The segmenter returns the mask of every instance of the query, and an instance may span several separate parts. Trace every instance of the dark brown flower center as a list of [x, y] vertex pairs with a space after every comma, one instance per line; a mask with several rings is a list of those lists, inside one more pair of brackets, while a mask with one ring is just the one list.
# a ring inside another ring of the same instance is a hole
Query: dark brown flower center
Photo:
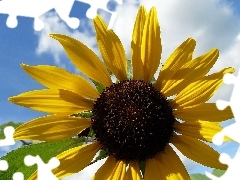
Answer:
[[107, 151], [110, 155], [114, 155], [117, 159], [128, 160], [145, 160], [152, 157], [159, 152], [163, 151], [167, 143], [168, 143], [173, 132], [173, 126], [175, 119], [172, 112], [172, 108], [170, 107], [167, 99], [150, 84], [140, 80], [125, 80], [106, 88], [100, 95], [100, 96], [96, 101], [92, 110], [92, 127], [96, 134], [97, 140], [103, 145], [103, 149]]

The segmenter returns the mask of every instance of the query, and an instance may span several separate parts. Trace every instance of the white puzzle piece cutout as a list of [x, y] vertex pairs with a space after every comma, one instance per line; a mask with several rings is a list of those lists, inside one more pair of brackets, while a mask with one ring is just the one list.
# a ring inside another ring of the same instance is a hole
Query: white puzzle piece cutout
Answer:
[[[12, 126], [8, 126], [4, 128], [4, 132], [5, 138], [6, 139], [0, 140], [0, 147], [3, 146], [5, 146], [14, 145], [15, 143], [13, 136], [13, 135], [15, 131], [15, 130]], [[8, 162], [5, 160], [0, 160], [0, 171], [6, 171], [8, 168]], [[22, 173], [20, 172], [15, 172], [13, 175], [13, 180], [24, 180], [24, 177]]]
[[8, 169], [8, 165], [7, 161], [3, 160], [0, 160], [0, 171], [6, 171]]
[[234, 84], [234, 88], [229, 102], [221, 100], [217, 100], [216, 104], [218, 109], [221, 110], [225, 109], [228, 106], [230, 106], [234, 115], [235, 121], [236, 122], [226, 127], [220, 132], [215, 135], [213, 139], [213, 142], [217, 145], [221, 145], [223, 142], [224, 136], [228, 136], [229, 137], [235, 141], [239, 143], [240, 143], [240, 113], [239, 109], [240, 105], [240, 96], [239, 98], [240, 90], [240, 72], [238, 72], [238, 76], [236, 78], [234, 75], [230, 74], [226, 74], [224, 77], [224, 83], [229, 84]]
[[24, 177], [22, 173], [21, 172], [17, 172], [13, 174], [13, 180], [24, 180]]
[[[5, 139], [1, 140], [0, 141], [0, 148], [1, 146], [5, 146], [14, 145], [15, 143], [15, 142], [13, 138], [14, 131], [15, 131], [13, 127], [12, 126], [8, 126], [4, 128], [4, 133]], [[8, 169], [8, 165], [7, 161], [3, 160], [0, 160], [0, 171], [6, 171]]]
[[15, 130], [12, 126], [8, 126], [4, 128], [4, 132], [5, 138], [6, 139], [0, 140], [0, 147], [3, 146], [5, 146], [14, 145], [15, 143], [13, 136], [13, 135], [15, 131]]
[[58, 178], [53, 174], [51, 170], [59, 166], [60, 165], [60, 161], [55, 157], [51, 158], [47, 164], [45, 164], [39, 156], [33, 156], [29, 155], [25, 157], [24, 161], [27, 166], [31, 166], [35, 164], [37, 164], [38, 168], [37, 177], [38, 180], [58, 180]]
[[[72, 8], [75, 0], [0, 0], [0, 14], [7, 14], [9, 15], [7, 19], [6, 24], [9, 28], [13, 28], [17, 27], [18, 23], [17, 16], [27, 17], [34, 18], [34, 28], [37, 32], [44, 28], [44, 22], [40, 18], [40, 16], [53, 9], [54, 9], [62, 20], [66, 22], [66, 23], [70, 28], [74, 29], [78, 28], [80, 24], [80, 19], [73, 17], [69, 17]], [[98, 9], [101, 9], [110, 13], [111, 15], [110, 22], [108, 27], [111, 28], [117, 16], [116, 12], [109, 10], [108, 6], [109, 0], [76, 0], [76, 1], [88, 4], [90, 5], [90, 8], [87, 10], [86, 15], [89, 18], [94, 18], [97, 14]], [[122, 4], [122, 0], [113, 0], [119, 4]]]
[[[239, 109], [240, 105], [240, 95], [239, 97], [240, 91], [240, 68], [237, 77], [231, 74], [225, 74], [223, 79], [225, 84], [234, 84], [234, 87], [232, 92], [231, 97], [229, 102], [221, 100], [217, 100], [216, 104], [218, 109], [221, 110], [225, 109], [228, 106], [230, 106], [233, 113], [236, 122], [225, 127], [213, 137], [213, 143], [217, 145], [221, 145], [224, 141], [224, 137], [226, 136], [239, 143], [240, 144], [240, 113]], [[233, 178], [231, 177], [239, 177], [240, 157], [240, 145], [239, 147], [234, 157], [231, 159], [229, 155], [225, 153], [220, 154], [219, 161], [223, 164], [224, 164], [228, 165], [228, 169], [226, 171], [221, 177], [217, 177], [214, 175], [208, 172], [206, 172], [206, 176], [213, 180], [228, 180]]]
[[93, 0], [77, 0], [77, 1], [85, 3], [90, 5], [91, 7], [87, 10], [86, 15], [89, 19], [94, 19], [92, 18], [96, 17], [98, 9], [101, 9], [111, 14], [111, 17], [108, 25], [108, 29], [110, 29], [112, 28], [117, 17], [117, 12], [116, 12], [109, 10], [108, 5], [109, 2], [117, 2], [119, 6], [120, 5], [123, 3], [122, 0], [97, 0], [99, 1]]

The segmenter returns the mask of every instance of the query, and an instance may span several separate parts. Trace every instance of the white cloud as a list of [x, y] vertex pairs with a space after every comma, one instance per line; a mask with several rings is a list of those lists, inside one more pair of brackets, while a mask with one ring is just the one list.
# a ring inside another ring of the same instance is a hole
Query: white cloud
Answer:
[[41, 32], [35, 32], [39, 39], [38, 46], [36, 50], [36, 54], [40, 55], [44, 53], [49, 53], [53, 55], [56, 65], [63, 66], [64, 68], [64, 63], [61, 61], [63, 53], [64, 53], [63, 49], [59, 42], [49, 37], [48, 34], [54, 33], [58, 33], [67, 35], [75, 38], [79, 40], [85, 44], [97, 53], [98, 53], [98, 51], [96, 47], [96, 44], [95, 37], [92, 32], [92, 27], [91, 20], [87, 19], [81, 21], [82, 28], [83, 27], [84, 27], [81, 31], [77, 30], [71, 30], [59, 17], [55, 12], [48, 12], [41, 17], [44, 23], [44, 28]]
[[[231, 6], [223, 1], [215, 0], [204, 1], [194, 0], [189, 1], [185, 0], [180, 1], [176, 0], [169, 1], [165, 0], [158, 1], [154, 0], [141, 0], [141, 4], [145, 5], [149, 10], [151, 6], [156, 6], [161, 28], [161, 35], [163, 47], [163, 60], [182, 42], [189, 37], [192, 37], [197, 40], [196, 55], [203, 53], [214, 47], [218, 48], [223, 52], [233, 44], [239, 32], [240, 22], [232, 13]], [[135, 17], [137, 9], [135, 5], [137, 1], [129, 1], [118, 8], [119, 15], [115, 23], [114, 29], [117, 33], [125, 46], [129, 55], [130, 47], [130, 41]]]

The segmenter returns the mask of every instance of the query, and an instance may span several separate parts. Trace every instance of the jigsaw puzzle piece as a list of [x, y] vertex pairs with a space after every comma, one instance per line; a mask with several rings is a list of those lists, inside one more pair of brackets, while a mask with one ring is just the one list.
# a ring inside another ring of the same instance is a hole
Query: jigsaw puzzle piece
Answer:
[[0, 140], [0, 147], [3, 146], [5, 146], [14, 145], [15, 143], [13, 136], [13, 135], [15, 131], [15, 130], [12, 126], [8, 126], [4, 128], [4, 132], [5, 138], [6, 139]]
[[4, 0], [0, 1], [0, 14], [7, 14], [10, 16], [7, 18], [6, 25], [10, 28], [15, 28], [18, 24], [17, 16], [27, 17], [32, 18], [34, 18], [34, 28], [37, 32], [38, 31], [44, 28], [44, 23], [40, 18], [40, 16], [49, 11], [53, 9], [55, 9], [58, 14], [62, 20], [63, 20], [72, 28], [76, 28], [78, 27], [80, 22], [77, 18], [69, 17], [70, 12], [72, 8], [73, 4], [75, 0], [23, 0]]
[[240, 75], [239, 72], [237, 77], [231, 74], [225, 74], [223, 78], [224, 83], [229, 84], [234, 84], [234, 87], [232, 92], [231, 97], [229, 102], [221, 100], [217, 100], [216, 103], [216, 105], [219, 110], [223, 110], [224, 109], [228, 106], [230, 106], [233, 113], [235, 119], [235, 123], [232, 124], [227, 126], [220, 132], [216, 134], [213, 138], [213, 143], [217, 145], [221, 145], [223, 142], [225, 136], [229, 137], [230, 138], [239, 143], [240, 143], [240, 136], [239, 132], [240, 126], [240, 113], [239, 109], [240, 105], [240, 99], [239, 95], [240, 89]]
[[231, 96], [230, 101], [229, 100], [228, 104], [231, 108], [235, 118], [236, 122], [236, 123], [240, 123], [240, 113], [239, 109], [240, 105], [240, 99], [239, 95], [240, 91], [240, 70], [239, 68], [238, 74], [239, 75], [235, 76], [231, 74], [226, 74], [224, 75], [224, 79], [223, 79], [226, 84], [233, 84], [234, 86]]
[[45, 164], [39, 156], [33, 156], [29, 155], [25, 157], [24, 162], [27, 166], [31, 166], [35, 164], [37, 164], [38, 168], [38, 172], [37, 174], [38, 180], [58, 180], [58, 178], [53, 174], [51, 170], [59, 166], [60, 165], [60, 161], [55, 157], [51, 158], [47, 164]]
[[221, 145], [224, 141], [224, 137], [226, 136], [230, 138], [236, 142], [240, 143], [240, 132], [239, 134], [240, 125], [238, 123], [234, 123], [226, 127], [216, 134], [214, 136], [212, 140], [214, 144], [219, 145]]
[[[240, 105], [240, 99], [239, 95], [240, 91], [240, 69], [237, 76], [235, 76], [231, 74], [225, 74], [223, 79], [224, 83], [229, 84], [233, 84], [234, 86], [231, 96], [230, 100], [229, 102], [221, 100], [218, 100], [216, 103], [218, 109], [221, 110], [225, 109], [228, 106], [230, 106], [232, 110], [235, 119], [235, 123], [229, 125], [223, 128], [223, 130], [215, 135], [213, 138], [213, 143], [217, 145], [221, 145], [225, 136], [229, 137], [239, 143], [240, 143], [240, 136], [239, 132], [240, 126], [240, 113], [239, 109]], [[206, 172], [206, 176], [213, 180], [225, 180], [232, 179], [232, 177], [239, 177], [240, 155], [240, 145], [239, 147], [234, 157], [234, 158], [231, 159], [229, 155], [225, 153], [220, 154], [219, 161], [223, 164], [227, 164], [228, 168], [226, 172], [220, 177], [216, 177], [216, 176], [210, 173]]]
[[[99, 9], [103, 10], [111, 14], [111, 17], [108, 25], [108, 29], [111, 29], [117, 17], [117, 13], [109, 9], [109, 2], [113, 2], [110, 4], [114, 4], [115, 1], [118, 5], [121, 5], [123, 3], [122, 0], [97, 0], [99, 1], [91, 0], [75, 0], [77, 1], [91, 5], [89, 6], [91, 7], [87, 10], [86, 14], [87, 18], [91, 19], [95, 18], [97, 14]], [[114, 5], [115, 7], [116, 5], [116, 4]], [[112, 9], [116, 9], [116, 7], [115, 8]]]
[[[80, 23], [80, 19], [73, 17], [69, 17], [71, 11], [75, 0], [20, 0], [0, 0], [0, 14], [7, 14], [9, 15], [7, 19], [6, 24], [9, 28], [13, 28], [17, 27], [18, 23], [17, 17], [20, 16], [25, 17], [34, 18], [34, 29], [37, 31], [44, 29], [44, 22], [40, 19], [41, 15], [42, 15], [51, 10], [54, 9], [62, 20], [66, 22], [67, 25], [73, 29], [79, 28]], [[98, 9], [101, 9], [111, 14], [110, 23], [111, 28], [117, 16], [116, 12], [113, 12], [115, 8], [109, 9], [109, 6], [116, 6], [115, 2], [119, 5], [122, 4], [122, 0], [97, 0], [99, 1], [93, 0], [76, 0], [77, 1], [85, 3], [90, 5], [90, 7], [86, 13], [86, 16], [92, 20], [97, 14]]]
[[69, 15], [72, 9], [73, 5], [75, 1], [76, 0], [67, 0], [69, 1], [63, 0], [57, 0], [55, 4], [54, 3], [54, 8], [61, 19], [66, 22], [66, 23], [70, 28], [74, 29], [78, 28], [80, 24], [80, 20], [77, 18], [73, 17], [69, 17]]
[[0, 160], [0, 171], [6, 171], [8, 168], [8, 162], [4, 160]]
[[[97, 2], [95, 1], [94, 3], [94, 0], [75, 0], [86, 4], [89, 4], [90, 6], [91, 7], [87, 10], [86, 15], [89, 19], [94, 19], [92, 18], [96, 17], [98, 9], [102, 9], [105, 10], [107, 6], [107, 4], [109, 0], [100, 0]], [[107, 11], [109, 11], [108, 9]]]
[[24, 180], [24, 176], [21, 172], [17, 172], [13, 174], [13, 180]]

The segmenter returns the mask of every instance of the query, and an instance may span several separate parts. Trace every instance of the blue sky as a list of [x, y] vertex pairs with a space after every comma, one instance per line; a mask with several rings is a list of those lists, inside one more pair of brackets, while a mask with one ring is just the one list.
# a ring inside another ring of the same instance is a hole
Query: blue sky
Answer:
[[[215, 47], [220, 49], [220, 55], [219, 60], [213, 68], [211, 72], [216, 71], [226, 66], [234, 66], [237, 70], [240, 66], [240, 29], [240, 0], [211, 0], [207, 1], [193, 0], [192, 1], [186, 0], [174, 0], [170, 2], [167, 0], [158, 1], [152, 0], [125, 0], [122, 5], [119, 5], [116, 10], [118, 15], [113, 28], [123, 42], [127, 55], [129, 57], [132, 28], [136, 12], [139, 4], [143, 4], [148, 8], [154, 5], [157, 7], [162, 34], [163, 54], [162, 56], [163, 62], [175, 47], [190, 36], [197, 40], [197, 44], [195, 57]], [[44, 88], [36, 82], [21, 69], [20, 64], [23, 63], [32, 65], [43, 64], [55, 65], [63, 67], [72, 72], [77, 73], [76, 69], [68, 60], [59, 44], [54, 40], [46, 35], [50, 33], [62, 33], [73, 36], [84, 42], [89, 46], [98, 54], [94, 35], [91, 22], [86, 16], [86, 12], [90, 6], [80, 2], [75, 2], [69, 16], [80, 18], [80, 27], [74, 30], [68, 27], [66, 23], [59, 18], [55, 11], [49, 12], [41, 16], [45, 24], [44, 30], [39, 31], [35, 31], [33, 27], [33, 18], [22, 17], [18, 17], [18, 25], [15, 29], [6, 27], [7, 14], [0, 14], [0, 93], [0, 123], [11, 121], [20, 122], [24, 122], [43, 115], [43, 113], [38, 112], [12, 104], [7, 101], [8, 97], [27, 91]], [[219, 90], [218, 94], [212, 98], [212, 102], [220, 98], [228, 100], [231, 92], [231, 87], [225, 86]], [[228, 151], [230, 154], [234, 154], [237, 145], [227, 144], [220, 151]], [[103, 10], [98, 10], [107, 22], [112, 15]], [[191, 172], [198, 172], [196, 169]]]

